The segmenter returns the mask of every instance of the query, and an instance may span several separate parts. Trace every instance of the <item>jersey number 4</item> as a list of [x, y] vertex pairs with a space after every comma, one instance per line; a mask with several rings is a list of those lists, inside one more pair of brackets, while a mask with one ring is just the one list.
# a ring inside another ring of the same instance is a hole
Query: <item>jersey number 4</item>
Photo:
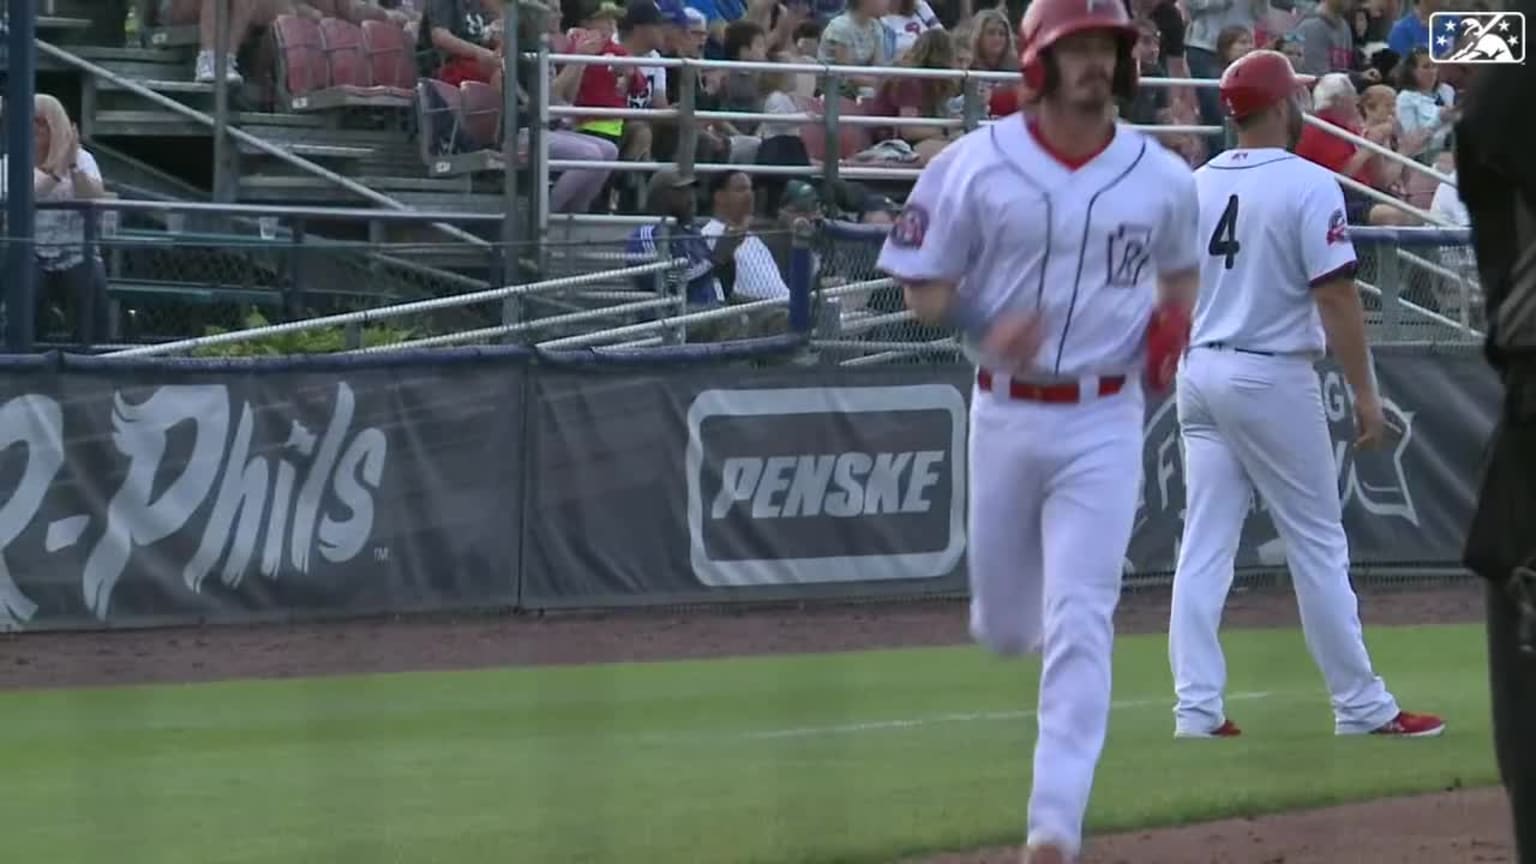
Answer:
[[1231, 195], [1215, 227], [1208, 244], [1208, 253], [1212, 256], [1224, 258], [1224, 268], [1228, 270], [1232, 269], [1241, 246], [1236, 237], [1236, 225], [1240, 199], [1235, 195]]

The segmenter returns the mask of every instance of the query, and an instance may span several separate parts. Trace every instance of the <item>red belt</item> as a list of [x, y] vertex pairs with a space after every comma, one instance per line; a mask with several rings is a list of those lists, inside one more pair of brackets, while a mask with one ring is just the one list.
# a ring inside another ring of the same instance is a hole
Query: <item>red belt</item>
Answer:
[[[1008, 393], [1011, 399], [1052, 403], [1075, 403], [1082, 400], [1081, 386], [1075, 382], [1066, 382], [1054, 384], [1035, 384], [1010, 379]], [[1126, 376], [1108, 376], [1098, 378], [1097, 396], [1104, 397], [1117, 393], [1125, 386]], [[983, 390], [991, 392], [994, 374], [985, 369], [979, 369], [977, 375], [978, 386]]]

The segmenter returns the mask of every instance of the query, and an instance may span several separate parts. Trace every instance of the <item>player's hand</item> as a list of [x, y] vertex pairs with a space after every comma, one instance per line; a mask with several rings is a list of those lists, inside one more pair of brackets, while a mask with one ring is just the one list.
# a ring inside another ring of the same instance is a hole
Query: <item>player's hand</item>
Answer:
[[989, 327], [981, 343], [982, 352], [994, 362], [1012, 372], [1025, 369], [1032, 365], [1043, 341], [1044, 329], [1040, 316], [1032, 312], [1026, 313], [1011, 311], [1004, 313]]
[[1356, 448], [1372, 448], [1384, 442], [1386, 430], [1386, 420], [1382, 405], [1376, 394], [1357, 396], [1354, 402], [1356, 435]]

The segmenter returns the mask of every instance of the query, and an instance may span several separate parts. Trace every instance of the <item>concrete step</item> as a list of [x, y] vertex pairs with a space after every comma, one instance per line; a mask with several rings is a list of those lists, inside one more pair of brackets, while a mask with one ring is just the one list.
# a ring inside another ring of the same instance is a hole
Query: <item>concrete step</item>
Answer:
[[[374, 156], [377, 151], [372, 148], [307, 142], [283, 142], [271, 141], [285, 151], [308, 159], [325, 160], [359, 160]], [[237, 145], [239, 154], [249, 157], [276, 159], [258, 147], [240, 141]]]
[[[123, 136], [209, 137], [213, 133], [210, 127], [168, 110], [113, 110], [96, 111], [92, 134], [105, 137]], [[302, 128], [316, 129], [320, 127], [313, 119], [295, 115], [248, 112], [233, 112], [231, 122], [254, 135], [267, 138], [270, 130]]]

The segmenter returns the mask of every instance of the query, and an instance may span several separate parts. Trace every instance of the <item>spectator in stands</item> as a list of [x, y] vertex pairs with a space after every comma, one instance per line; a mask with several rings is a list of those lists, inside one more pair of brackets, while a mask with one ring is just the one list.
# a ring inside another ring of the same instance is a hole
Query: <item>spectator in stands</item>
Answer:
[[[816, 227], [823, 219], [822, 205], [815, 187], [805, 180], [795, 179], [785, 184], [780, 198], [772, 204], [769, 211], [772, 215], [771, 228], [761, 235], [761, 239], [770, 251], [783, 281], [787, 285], [790, 278], [796, 225], [803, 220]], [[818, 276], [821, 264], [820, 255], [812, 251], [812, 285]]]
[[[1421, 129], [1412, 133], [1403, 133], [1396, 114], [1397, 94], [1390, 86], [1377, 84], [1366, 88], [1360, 95], [1359, 103], [1364, 122], [1364, 137], [1403, 156], [1413, 157], [1419, 154], [1432, 133], [1431, 129]], [[1402, 198], [1408, 196], [1403, 164], [1398, 161], [1379, 156], [1373, 180], [1376, 187]]]
[[[643, 90], [648, 85], [635, 67], [569, 64], [558, 72], [551, 90], [553, 100], [578, 107], [618, 109], [627, 107], [629, 95]], [[610, 145], [613, 152], [622, 153], [625, 147], [625, 120], [607, 117], [577, 118], [574, 126], [577, 132], [597, 139]], [[578, 30], [570, 32], [572, 53], [605, 56], [628, 56], [628, 51], [600, 30]]]
[[[1164, 75], [1176, 78], [1190, 78], [1190, 73], [1186, 57], [1186, 22], [1175, 0], [1133, 0], [1133, 18], [1144, 18], [1151, 22], [1158, 34], [1159, 42], [1157, 54]], [[1195, 122], [1198, 118], [1198, 105], [1193, 87], [1171, 88], [1167, 98], [1170, 107], [1178, 108], [1180, 122]]]
[[[1443, 150], [1437, 156], [1433, 166], [1451, 179], [1452, 183], [1439, 183], [1433, 196], [1429, 210], [1431, 214], [1456, 227], [1470, 227], [1470, 218], [1468, 210], [1457, 187], [1451, 184], [1457, 179], [1454, 150]], [[1468, 252], [1464, 247], [1455, 251]]]
[[[1001, 72], [1017, 74], [1019, 61], [1012, 30], [1004, 14], [996, 9], [988, 8], [976, 13], [969, 23], [969, 61], [963, 68], [981, 72]], [[999, 91], [1012, 92], [1017, 85], [1002, 82], [982, 80], [976, 85], [983, 104], [988, 105], [988, 117], [993, 118], [1011, 113], [1005, 104], [999, 103], [994, 111], [993, 95]]]
[[[207, 83], [215, 80], [216, 19], [215, 0], [169, 0], [162, 17], [163, 23], [169, 26], [198, 26], [199, 46], [195, 66], [195, 81]], [[243, 80], [235, 60], [236, 53], [258, 29], [269, 27], [286, 5], [282, 0], [227, 0], [228, 6], [226, 81], [238, 83]]]
[[[959, 79], [937, 79], [901, 77], [890, 77], [879, 86], [870, 113], [875, 116], [923, 119], [952, 119], [951, 100], [961, 92]], [[962, 133], [963, 129], [924, 125], [908, 125], [897, 122], [893, 127], [881, 130], [880, 137], [900, 139], [913, 146], [920, 164], [925, 164]], [[953, 41], [949, 33], [942, 29], [933, 29], [922, 33], [901, 63], [904, 67], [930, 69], [955, 69]]]
[[1320, 76], [1332, 72], [1349, 72], [1354, 64], [1354, 35], [1345, 13], [1351, 0], [1322, 0], [1314, 12], [1303, 19], [1297, 26], [1295, 32], [1302, 45], [1302, 61], [1299, 70], [1302, 74]]
[[[1261, 14], [1267, 7], [1266, 0], [1186, 0], [1186, 7], [1189, 11], [1189, 21], [1185, 41], [1185, 55], [1191, 77], [1206, 79], [1219, 78], [1222, 67], [1217, 42], [1220, 33], [1229, 26], [1245, 27], [1251, 34]], [[1206, 125], [1221, 125], [1223, 117], [1215, 88], [1199, 88], [1196, 94], [1201, 122]]]
[[724, 42], [724, 31], [727, 25], [743, 18], [747, 10], [746, 0], [687, 0], [688, 6], [704, 15], [710, 39], [717, 46], [722, 46]]
[[729, 267], [719, 269], [723, 283], [729, 277], [731, 285], [726, 292], [731, 297], [749, 301], [789, 297], [789, 290], [770, 249], [750, 227], [755, 210], [754, 192], [751, 178], [745, 172], [734, 171], [716, 175], [711, 190], [711, 217], [702, 228], [702, 235], [708, 239], [712, 250], [726, 233], [733, 231], [741, 236]]
[[816, 62], [820, 52], [820, 42], [821, 34], [824, 28], [822, 24], [814, 20], [807, 20], [799, 25], [793, 32], [792, 43], [786, 50], [797, 58], [797, 62]]
[[932, 29], [945, 29], [926, 0], [891, 0], [888, 12], [880, 19], [888, 34], [887, 54], [892, 58], [900, 58], [910, 50], [923, 32]]
[[[764, 113], [765, 93], [762, 81], [762, 73], [718, 70], [710, 70], [699, 76], [704, 100], [710, 109], [744, 113]], [[757, 135], [757, 123], [750, 121], [713, 121], [707, 125], [715, 140], [712, 145], [733, 163], [751, 163], [755, 157], [761, 140]], [[741, 62], [767, 62], [768, 41], [765, 31], [755, 21], [741, 20], [727, 25], [725, 33], [725, 60]]]
[[[95, 341], [106, 335], [107, 298], [105, 273], [99, 251], [85, 249], [85, 215], [75, 210], [40, 210], [35, 213], [33, 254], [37, 270], [36, 332], [41, 339], [53, 335], [57, 318], [74, 324], [79, 342]], [[33, 201], [54, 202], [108, 197], [101, 174], [94, 157], [80, 145], [79, 134], [62, 104], [52, 95], [36, 94], [32, 118], [34, 137]], [[0, 200], [6, 197], [7, 157], [0, 155]], [[87, 297], [93, 314], [88, 323], [78, 301]]]
[[[1370, 151], [1343, 139], [1333, 132], [1308, 123], [1303, 128], [1295, 153], [1356, 182], [1379, 189], [1378, 168], [1379, 158]], [[1314, 110], [1318, 118], [1355, 135], [1369, 138], [1359, 107], [1356, 90], [1347, 73], [1331, 73], [1320, 77], [1313, 89]], [[1343, 183], [1346, 212], [1350, 224], [1390, 225], [1409, 224], [1401, 209], [1377, 202], [1369, 196]], [[1383, 130], [1377, 129], [1373, 134], [1380, 136]]]
[[1229, 66], [1238, 59], [1254, 50], [1254, 39], [1250, 28], [1234, 25], [1223, 30], [1218, 36], [1216, 46], [1219, 66], [1222, 73]]
[[1303, 51], [1300, 39], [1293, 32], [1277, 36], [1270, 45], [1270, 49], [1284, 54], [1290, 61], [1293, 68], [1298, 70], [1303, 61]]
[[573, 44], [578, 40], [578, 31], [584, 30], [601, 33], [611, 41], [617, 42], [617, 26], [624, 13], [623, 8], [613, 2], [602, 2], [591, 8], [567, 34], [567, 40]]
[[1426, 48], [1414, 48], [1399, 64], [1392, 77], [1393, 83], [1399, 90], [1396, 99], [1397, 117], [1405, 134], [1415, 134], [1425, 130], [1430, 131], [1425, 146], [1417, 156], [1422, 162], [1431, 163], [1438, 154], [1446, 148], [1450, 131], [1459, 117], [1459, 111], [1453, 104], [1454, 92], [1440, 86], [1437, 64], [1432, 61]]
[[[847, 10], [830, 21], [821, 35], [818, 58], [821, 62], [845, 66], [887, 66], [891, 63], [886, 50], [885, 30], [880, 19], [885, 14], [887, 0], [850, 0]], [[875, 75], [853, 76], [842, 81], [844, 95], [856, 97], [863, 93], [871, 93], [880, 84], [881, 78]]]
[[[618, 47], [622, 55], [636, 57], [659, 56], [654, 53], [666, 44], [668, 21], [658, 6], [651, 0], [631, 0], [618, 27]], [[666, 74], [663, 67], [638, 67], [630, 83], [640, 85], [625, 88], [624, 108], [637, 109], [666, 107], [665, 81], [658, 81], [657, 73]], [[643, 120], [623, 120], [622, 125], [624, 143], [620, 151], [626, 160], [647, 161], [652, 157], [653, 129], [651, 122]], [[662, 84], [659, 100], [657, 83]]]
[[1440, 0], [1417, 0], [1409, 14], [1403, 16], [1393, 25], [1386, 40], [1389, 48], [1401, 58], [1409, 55], [1413, 48], [1420, 47], [1428, 49], [1430, 36], [1429, 27], [1430, 16], [1441, 7]]
[[[757, 129], [760, 139], [754, 159], [755, 164], [778, 166], [805, 166], [808, 174], [814, 163], [801, 136], [801, 124], [797, 122], [780, 122], [764, 121]], [[788, 72], [773, 72], [760, 75], [760, 85], [765, 93], [763, 113], [789, 115], [811, 113], [813, 101], [810, 95], [800, 92], [794, 80], [805, 77]], [[757, 196], [766, 213], [774, 212], [785, 184], [784, 176], [765, 175], [758, 180], [758, 191], [764, 193]], [[783, 62], [793, 60], [790, 56], [781, 54], [775, 59]]]
[[499, 14], [483, 0], [427, 0], [423, 14], [424, 26], [418, 33], [418, 54], [425, 57], [430, 65], [428, 75], [455, 86], [467, 81], [486, 83], [500, 90], [502, 86], [502, 58], [499, 49]]
[[1400, 0], [1366, 0], [1360, 7], [1365, 13], [1367, 21], [1361, 41], [1365, 44], [1388, 43], [1392, 28], [1402, 15]]
[[[663, 257], [687, 260], [686, 268], [679, 274], [689, 312], [717, 308], [727, 303], [728, 296], [716, 269], [733, 265], [735, 253], [745, 235], [739, 228], [729, 227], [711, 242], [703, 236], [696, 221], [696, 186], [692, 178], [683, 178], [676, 171], [665, 169], [655, 173], [647, 185], [646, 209], [653, 216], [663, 217], [661, 221], [636, 227], [630, 234], [626, 252], [631, 264], [651, 263]], [[728, 320], [704, 328], [705, 338], [726, 338], [739, 330]], [[662, 293], [663, 279], [654, 273], [635, 277], [640, 290]]]

